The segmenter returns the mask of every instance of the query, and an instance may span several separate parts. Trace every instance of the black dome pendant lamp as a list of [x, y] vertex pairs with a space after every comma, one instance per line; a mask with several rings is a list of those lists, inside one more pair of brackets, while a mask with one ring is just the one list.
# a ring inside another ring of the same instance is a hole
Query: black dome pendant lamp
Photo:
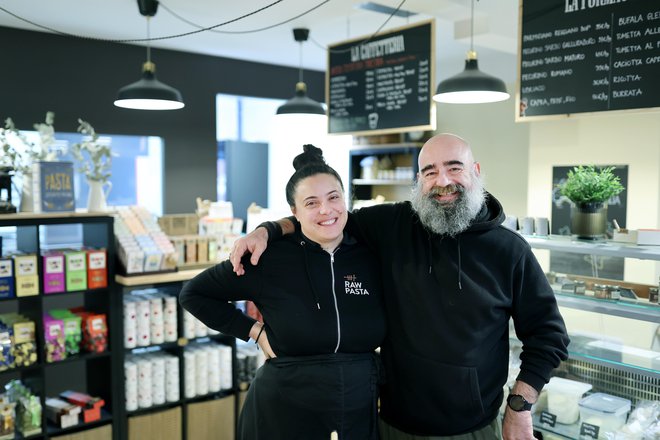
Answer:
[[276, 113], [277, 115], [290, 114], [310, 114], [325, 115], [326, 113], [322, 105], [307, 96], [307, 89], [306, 85], [303, 81], [302, 54], [302, 43], [308, 39], [309, 29], [303, 28], [295, 28], [293, 31], [295, 41], [300, 43], [299, 79], [295, 87], [295, 95], [278, 108]]
[[141, 14], [147, 18], [147, 60], [143, 65], [142, 78], [138, 81], [121, 88], [118, 92], [117, 98], [114, 102], [115, 106], [129, 109], [152, 110], [176, 110], [184, 107], [184, 105], [181, 94], [178, 90], [161, 82], [156, 79], [155, 70], [155, 65], [151, 60], [151, 56], [149, 28], [150, 18], [156, 14], [158, 4], [157, 0], [138, 0], [138, 6]]
[[501, 79], [487, 74], [479, 70], [478, 66], [477, 55], [473, 48], [474, 28], [474, 0], [472, 0], [471, 23], [471, 31], [470, 49], [467, 54], [464, 71], [445, 80], [439, 83], [436, 93], [433, 97], [434, 101], [445, 103], [464, 104], [497, 102], [505, 100], [509, 98], [505, 83]]

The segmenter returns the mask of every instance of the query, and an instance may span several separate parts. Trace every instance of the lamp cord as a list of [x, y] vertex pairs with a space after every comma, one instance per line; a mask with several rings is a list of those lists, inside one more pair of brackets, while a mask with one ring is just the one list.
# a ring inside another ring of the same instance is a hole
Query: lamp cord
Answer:
[[355, 43], [350, 47], [343, 49], [331, 49], [328, 47], [322, 45], [316, 41], [311, 37], [308, 39], [311, 41], [317, 46], [322, 49], [335, 54], [346, 53], [350, 51], [352, 47], [361, 45], [369, 42], [374, 39], [377, 35], [390, 20], [401, 8], [406, 1], [407, 0], [402, 0], [396, 8], [388, 17], [378, 28], [375, 32], [374, 32], [368, 37], [360, 41]]
[[474, 47], [473, 43], [474, 35], [474, 4], [475, 0], [472, 0], [471, 5], [471, 32], [470, 47], [470, 51], [474, 53]]
[[300, 42], [299, 47], [299, 82], [303, 82], [303, 42]]
[[147, 62], [151, 64], [151, 58], [150, 29], [150, 16], [146, 16], [147, 24], [147, 40], [146, 44], [147, 50]]
[[[49, 31], [55, 34], [65, 36], [89, 40], [118, 43], [127, 43], [144, 42], [146, 39], [108, 39], [85, 36], [61, 31], [39, 24], [16, 14], [1, 6], [0, 7], [0, 11], [5, 13], [19, 20], [32, 25], [41, 29]], [[191, 35], [206, 31], [230, 24], [260, 12], [282, 2], [284, 0], [276, 0], [270, 4], [236, 18], [208, 27], [184, 33], [160, 37], [150, 39], [151, 41], [177, 38]]]
[[238, 31], [225, 31], [213, 29], [206, 29], [202, 26], [187, 19], [178, 14], [165, 5], [162, 1], [159, 1], [159, 5], [173, 16], [181, 21], [199, 29], [207, 30], [210, 32], [225, 34], [239, 34], [254, 33], [270, 29], [288, 23], [309, 13], [317, 9], [330, 1], [331, 0], [323, 0], [318, 4], [303, 12], [295, 16], [274, 24], [264, 27], [250, 30]]

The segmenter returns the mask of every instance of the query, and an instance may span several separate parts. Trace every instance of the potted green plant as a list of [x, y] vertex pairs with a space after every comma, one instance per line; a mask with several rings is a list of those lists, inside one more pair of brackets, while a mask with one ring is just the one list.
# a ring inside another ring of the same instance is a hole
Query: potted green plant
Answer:
[[607, 229], [607, 202], [625, 189], [621, 183], [619, 177], [613, 173], [614, 167], [599, 168], [592, 165], [575, 167], [568, 172], [566, 180], [558, 185], [559, 191], [572, 202], [571, 213], [571, 231], [580, 238], [596, 239], [604, 236]]
[[21, 177], [20, 206], [20, 212], [33, 212], [32, 183], [32, 166], [37, 161], [53, 161], [66, 151], [56, 149], [56, 141], [54, 135], [54, 112], [47, 111], [44, 123], [35, 123], [34, 127], [39, 136], [38, 142], [31, 142], [26, 135], [17, 129], [11, 117], [5, 120], [4, 128], [0, 128], [0, 146], [2, 154], [0, 158], [0, 165], [13, 168], [12, 173]]

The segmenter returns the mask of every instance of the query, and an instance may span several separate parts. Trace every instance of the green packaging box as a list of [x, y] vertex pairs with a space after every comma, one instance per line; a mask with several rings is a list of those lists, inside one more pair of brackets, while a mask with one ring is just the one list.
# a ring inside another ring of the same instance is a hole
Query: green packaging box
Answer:
[[64, 251], [65, 258], [66, 284], [66, 290], [70, 291], [87, 290], [86, 252], [85, 251]]

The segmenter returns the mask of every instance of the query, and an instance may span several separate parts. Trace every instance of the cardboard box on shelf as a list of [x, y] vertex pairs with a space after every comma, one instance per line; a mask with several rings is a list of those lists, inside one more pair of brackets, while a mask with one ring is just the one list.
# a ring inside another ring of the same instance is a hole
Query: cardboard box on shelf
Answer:
[[637, 245], [660, 245], [660, 229], [639, 229], [637, 232]]
[[[158, 439], [161, 440], [181, 440], [182, 436], [182, 418], [181, 407], [178, 406], [168, 410], [156, 412], [145, 415], [129, 417], [128, 422], [128, 440]], [[191, 439], [196, 437], [187, 437]]]
[[234, 422], [235, 418], [235, 396], [230, 396], [223, 398], [204, 402], [189, 404], [187, 407], [187, 434], [186, 438], [200, 440], [233, 440], [235, 436]]
[[175, 235], [179, 235], [198, 234], [198, 229], [199, 217], [195, 214], [174, 214], [170, 215], [165, 215], [158, 218], [158, 223], [165, 234], [170, 236]]

